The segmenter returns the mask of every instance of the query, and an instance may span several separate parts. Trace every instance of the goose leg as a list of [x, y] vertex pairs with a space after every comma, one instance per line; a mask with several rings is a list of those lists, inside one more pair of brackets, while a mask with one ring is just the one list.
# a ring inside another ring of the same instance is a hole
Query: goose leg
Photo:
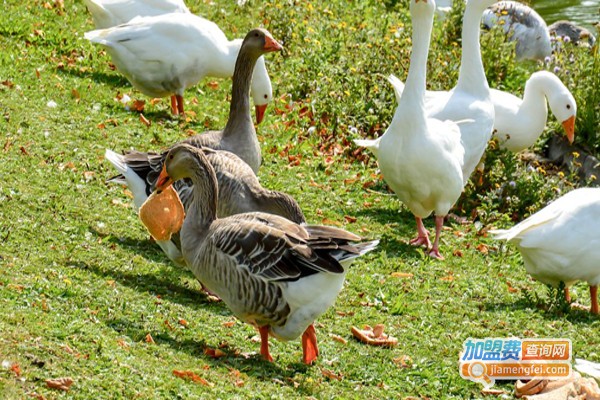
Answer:
[[424, 226], [421, 218], [415, 216], [417, 227], [417, 237], [409, 241], [410, 244], [414, 246], [424, 246], [428, 249], [431, 245], [431, 243], [428, 236], [428, 232]]
[[173, 115], [178, 115], [177, 99], [175, 94], [170, 97], [171, 103], [171, 111]]
[[319, 353], [317, 343], [316, 333], [313, 324], [310, 324], [302, 335], [303, 361], [305, 364], [310, 365], [318, 357]]
[[184, 116], [185, 116], [184, 107], [184, 103], [183, 96], [181, 95], [175, 95], [176, 101], [177, 103], [177, 107], [179, 115]]
[[567, 303], [571, 303], [571, 299], [569, 289], [570, 288], [566, 287], [564, 288], [564, 292], [565, 298]]
[[272, 356], [270, 355], [269, 348], [269, 326], [267, 325], [268, 326], [263, 326], [258, 328], [260, 334], [261, 340], [261, 354], [266, 361], [272, 362], [273, 360]]
[[439, 242], [444, 221], [444, 217], [442, 216], [437, 216], [435, 217], [436, 229], [436, 235], [431, 251], [429, 252], [429, 256], [435, 258], [442, 260], [445, 258], [440, 254], [439, 249]]
[[591, 306], [591, 313], [594, 314], [599, 314], [598, 295], [598, 287], [599, 286], [595, 285], [594, 286], [590, 286]]

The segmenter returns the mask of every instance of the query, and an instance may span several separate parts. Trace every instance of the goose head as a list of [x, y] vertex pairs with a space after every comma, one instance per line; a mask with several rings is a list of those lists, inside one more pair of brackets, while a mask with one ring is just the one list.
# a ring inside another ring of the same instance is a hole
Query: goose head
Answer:
[[254, 69], [252, 81], [251, 93], [255, 107], [256, 119], [258, 125], [262, 122], [267, 105], [271, 102], [273, 98], [271, 81], [266, 68], [264, 57], [260, 57], [257, 61]]
[[203, 152], [201, 148], [197, 148], [188, 144], [181, 143], [170, 149], [167, 155], [160, 174], [156, 182], [156, 192], [160, 193], [180, 179], [189, 178], [193, 180], [196, 186], [196, 178], [201, 178], [200, 182], [209, 182], [209, 186], [217, 189], [217, 180], [213, 169]]
[[573, 143], [574, 139], [575, 120], [577, 111], [576, 101], [568, 89], [559, 81], [561, 85], [554, 85], [550, 87], [550, 91], [547, 93], [547, 97], [550, 109], [557, 120], [561, 122], [567, 137], [570, 143]]
[[269, 52], [279, 51], [283, 48], [272, 36], [267, 30], [261, 28], [257, 28], [250, 31], [246, 36], [241, 47], [246, 48], [250, 51], [255, 53], [257, 60], [253, 75], [252, 92], [253, 100], [255, 104], [255, 108], [257, 123], [262, 121], [268, 103], [272, 98], [272, 89], [270, 80], [266, 70], [264, 58], [259, 56]]
[[435, 12], [436, 4], [434, 0], [411, 0], [410, 5], [410, 12], [412, 16], [421, 15], [429, 15]]

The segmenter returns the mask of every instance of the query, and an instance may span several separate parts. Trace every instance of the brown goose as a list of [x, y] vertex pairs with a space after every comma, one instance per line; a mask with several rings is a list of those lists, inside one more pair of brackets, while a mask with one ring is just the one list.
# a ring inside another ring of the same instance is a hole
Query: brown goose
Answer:
[[[246, 212], [259, 211], [280, 215], [296, 223], [305, 223], [305, 218], [297, 202], [290, 196], [285, 193], [266, 189], [262, 187], [257, 177], [249, 166], [234, 154], [226, 151], [217, 151], [203, 147], [201, 149], [216, 173], [219, 187], [217, 216], [222, 217]], [[162, 168], [165, 156], [160, 154], [129, 151], [124, 156], [107, 149], [104, 157], [121, 173], [108, 181], [127, 185], [133, 195], [133, 199], [136, 210], [140, 208], [154, 189], [159, 174]], [[180, 266], [185, 266], [182, 255], [178, 235], [174, 235], [170, 241], [156, 241], [171, 260]], [[174, 186], [187, 212], [191, 201], [192, 186], [189, 180], [180, 180]]]
[[313, 322], [333, 304], [342, 286], [347, 268], [351, 260], [375, 248], [378, 241], [360, 242], [360, 237], [339, 228], [320, 226], [300, 225], [279, 216], [258, 212], [238, 214], [225, 218], [217, 218], [218, 186], [217, 177], [204, 152], [193, 146], [182, 144], [171, 148], [157, 182], [157, 191], [162, 191], [175, 181], [188, 178], [193, 182], [190, 205], [180, 233], [183, 256], [191, 270], [203, 285], [222, 299], [238, 318], [257, 327], [261, 336], [261, 353], [266, 360], [272, 360], [268, 347], [268, 334], [282, 340], [293, 340], [302, 334], [303, 361], [309, 365], [319, 356]]

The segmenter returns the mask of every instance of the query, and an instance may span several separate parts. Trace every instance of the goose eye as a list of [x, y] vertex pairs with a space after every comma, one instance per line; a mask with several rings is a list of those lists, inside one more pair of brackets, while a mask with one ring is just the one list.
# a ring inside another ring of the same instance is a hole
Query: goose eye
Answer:
[[267, 99], [268, 97], [268, 96], [266, 93], [264, 96], [264, 99]]
[[570, 109], [571, 107], [570, 103], [569, 105], [568, 103], [566, 106], [567, 109]]
[[169, 159], [172, 160], [174, 159], [174, 155], [170, 154], [172, 155], [169, 155]]

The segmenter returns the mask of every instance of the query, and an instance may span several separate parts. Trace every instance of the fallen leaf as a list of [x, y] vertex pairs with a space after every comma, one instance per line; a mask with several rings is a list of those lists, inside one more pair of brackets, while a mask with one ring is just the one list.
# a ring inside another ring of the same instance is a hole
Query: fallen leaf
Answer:
[[463, 252], [461, 250], [457, 249], [453, 251], [453, 256], [457, 257], [461, 257], [463, 256]]
[[347, 222], [350, 223], [355, 223], [357, 220], [357, 218], [352, 216], [345, 215], [344, 217]]
[[508, 291], [511, 293], [517, 293], [519, 291], [518, 289], [513, 287], [509, 281], [506, 281]]
[[347, 340], [342, 337], [338, 335], [333, 334], [329, 334], [329, 335], [333, 340], [343, 344], [347, 344]]
[[336, 221], [332, 220], [328, 218], [324, 218], [322, 221], [323, 226], [324, 225], [328, 225], [341, 226], [342, 224]]
[[20, 377], [21, 375], [21, 370], [19, 364], [15, 363], [11, 365], [10, 369], [14, 372], [17, 377]]
[[24, 146], [20, 146], [20, 150], [23, 155], [29, 155], [28, 151], [27, 150]]
[[481, 391], [482, 394], [487, 396], [488, 395], [492, 395], [499, 396], [504, 394], [508, 394], [509, 393], [505, 391], [500, 389], [486, 388], [481, 389]]
[[233, 327], [236, 323], [236, 321], [234, 320], [232, 321], [227, 321], [223, 323], [222, 322], [222, 326], [229, 328]]
[[173, 375], [179, 378], [192, 380], [194, 382], [202, 384], [206, 386], [213, 387], [214, 385], [215, 384], [209, 382], [203, 378], [197, 375], [193, 372], [188, 370], [184, 371], [178, 370], [173, 370]]
[[5, 81], [0, 82], [0, 84], [9, 88], [12, 88], [16, 85], [11, 81], [7, 80], [3, 80]]
[[323, 368], [321, 368], [321, 371], [324, 376], [330, 379], [335, 380], [341, 381], [342, 380], [342, 376], [341, 374], [337, 374], [330, 370]]
[[131, 103], [131, 108], [136, 111], [141, 113], [142, 112], [144, 111], [145, 105], [145, 101], [143, 100], [134, 100], [132, 104]]
[[143, 125], [147, 126], [145, 127], [149, 127], [151, 126], [151, 122], [142, 114], [140, 112], [139, 118]]
[[80, 98], [80, 94], [77, 89], [72, 89], [71, 92], [72, 97], [76, 99], [77, 100], [81, 99]]
[[73, 383], [74, 382], [72, 378], [68, 377], [62, 377], [64, 378], [49, 379], [45, 380], [46, 384], [49, 388], [61, 390], [66, 391], [68, 391]]
[[401, 356], [393, 359], [392, 361], [401, 368], [408, 368], [412, 366], [412, 358], [407, 355], [403, 355]]
[[148, 343], [155, 344], [155, 342], [153, 338], [150, 333], [148, 333], [145, 338], [145, 342]]
[[216, 81], [211, 81], [207, 83], [207, 86], [212, 89], [214, 90], [218, 88], [219, 87], [219, 83]]
[[186, 327], [190, 324], [184, 319], [180, 319], [179, 318], [178, 323], [181, 325], [185, 327]]
[[204, 350], [204, 354], [205, 354], [213, 358], [220, 358], [226, 356], [226, 353], [219, 349], [215, 349], [207, 347]]
[[489, 251], [488, 246], [482, 243], [481, 243], [477, 245], [476, 248], [478, 251], [485, 255], [487, 255]]
[[391, 275], [392, 277], [399, 278], [412, 278], [414, 275], [412, 273], [400, 272], [392, 272]]

